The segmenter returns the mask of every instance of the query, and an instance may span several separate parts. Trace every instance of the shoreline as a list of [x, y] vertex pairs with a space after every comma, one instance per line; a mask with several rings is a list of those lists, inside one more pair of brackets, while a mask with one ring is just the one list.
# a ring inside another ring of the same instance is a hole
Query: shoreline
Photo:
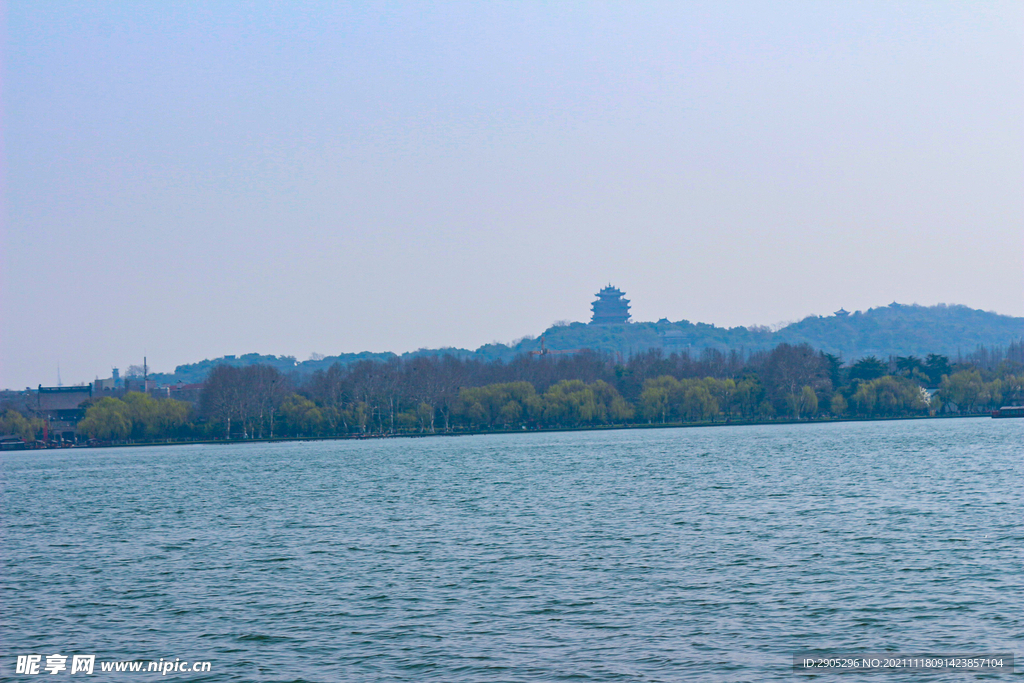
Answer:
[[663, 429], [688, 429], [692, 428], [779, 425], [815, 425], [841, 423], [960, 419], [977, 418], [992, 418], [988, 412], [968, 415], [915, 416], [863, 418], [796, 419], [766, 420], [745, 420], [689, 423], [666, 423], [543, 428], [534, 429], [470, 430], [445, 432], [315, 436], [295, 436], [268, 438], [171, 441], [155, 441], [94, 445], [81, 445], [57, 448], [30, 448], [7, 451], [12, 452], [86, 450], [189, 445], [240, 445], [260, 443], [275, 443], [317, 441], [353, 441], [401, 438], [457, 437], [468, 436], [608, 431]]

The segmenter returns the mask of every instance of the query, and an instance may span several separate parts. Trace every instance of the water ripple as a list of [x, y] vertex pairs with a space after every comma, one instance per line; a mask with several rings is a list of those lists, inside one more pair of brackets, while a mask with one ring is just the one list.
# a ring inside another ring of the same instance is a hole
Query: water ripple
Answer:
[[[15, 654], [96, 653], [98, 660], [175, 658], [212, 661], [213, 671], [188, 681], [750, 681], [792, 679], [791, 654], [798, 651], [1023, 652], [1024, 630], [1022, 421], [974, 420], [599, 432], [369, 441], [2, 454], [3, 552], [0, 678], [12, 681]], [[926, 680], [962, 680], [962, 676], [936, 674]]]

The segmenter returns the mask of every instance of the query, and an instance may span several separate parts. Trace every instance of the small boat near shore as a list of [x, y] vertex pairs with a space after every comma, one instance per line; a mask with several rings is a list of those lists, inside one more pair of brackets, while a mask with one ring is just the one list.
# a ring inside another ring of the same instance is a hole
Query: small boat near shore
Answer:
[[1024, 406], [1004, 406], [992, 412], [992, 418], [1024, 418]]

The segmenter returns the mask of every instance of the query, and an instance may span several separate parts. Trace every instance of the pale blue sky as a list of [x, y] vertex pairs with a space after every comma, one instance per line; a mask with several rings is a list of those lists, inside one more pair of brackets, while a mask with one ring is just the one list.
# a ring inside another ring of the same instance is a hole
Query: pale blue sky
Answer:
[[739, 2], [719, 3], [214, 3], [8, 2], [2, 76], [4, 192], [0, 388], [55, 383], [58, 361], [65, 384], [88, 380], [147, 357], [156, 370], [223, 354], [255, 352], [293, 355], [477, 345], [539, 333], [556, 319], [587, 320], [594, 292], [610, 281], [628, 292], [637, 320], [684, 319], [727, 325], [764, 324], [891, 303], [956, 303], [1021, 316], [1024, 305], [1024, 3]]

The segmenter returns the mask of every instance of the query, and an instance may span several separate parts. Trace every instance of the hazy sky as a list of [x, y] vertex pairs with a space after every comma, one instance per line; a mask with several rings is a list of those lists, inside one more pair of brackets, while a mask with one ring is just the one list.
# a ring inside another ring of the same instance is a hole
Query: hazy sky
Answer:
[[446, 346], [471, 347], [540, 332], [557, 319], [588, 320], [593, 294], [609, 281], [628, 292], [635, 320], [683, 319], [729, 325], [765, 324], [887, 304], [948, 302], [1024, 316], [1024, 2], [772, 2], [313, 3], [7, 2], [2, 68], [3, 208], [0, 388], [55, 384], [58, 363], [65, 384], [89, 380], [147, 358], [156, 371], [218, 355], [253, 352], [296, 355]]

